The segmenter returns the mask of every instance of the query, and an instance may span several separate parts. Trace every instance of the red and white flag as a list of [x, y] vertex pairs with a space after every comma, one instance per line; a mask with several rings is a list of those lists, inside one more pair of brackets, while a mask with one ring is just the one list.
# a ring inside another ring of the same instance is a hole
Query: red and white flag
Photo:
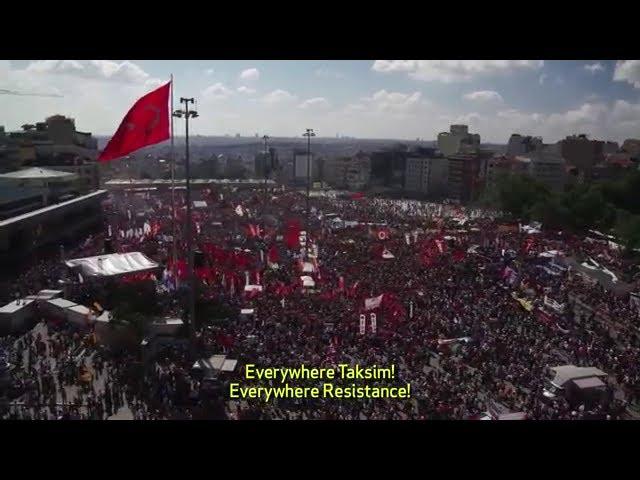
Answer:
[[105, 162], [125, 156], [144, 147], [162, 142], [170, 138], [169, 121], [169, 102], [171, 81], [140, 98], [131, 108], [125, 116], [116, 132], [98, 158], [99, 162]]

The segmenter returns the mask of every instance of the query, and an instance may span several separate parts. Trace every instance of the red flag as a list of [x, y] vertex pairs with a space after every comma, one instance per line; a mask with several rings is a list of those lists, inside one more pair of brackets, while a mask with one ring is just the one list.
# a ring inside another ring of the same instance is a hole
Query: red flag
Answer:
[[462, 250], [457, 250], [453, 252], [452, 257], [454, 261], [459, 262], [464, 260], [466, 255], [464, 251]]
[[269, 249], [267, 253], [267, 261], [270, 263], [278, 263], [279, 259], [279, 255], [278, 250], [275, 244], [272, 244]]
[[286, 225], [285, 229], [285, 233], [284, 237], [285, 243], [289, 249], [294, 249], [300, 246], [300, 242], [299, 238], [300, 236], [301, 226], [299, 220], [289, 220]]
[[104, 162], [119, 158], [146, 146], [156, 144], [170, 138], [169, 123], [169, 99], [171, 82], [170, 82], [140, 98], [127, 113], [116, 132], [98, 158], [99, 161]]
[[260, 227], [257, 226], [253, 224], [249, 224], [248, 227], [248, 235], [251, 237], [259, 237], [260, 235]]

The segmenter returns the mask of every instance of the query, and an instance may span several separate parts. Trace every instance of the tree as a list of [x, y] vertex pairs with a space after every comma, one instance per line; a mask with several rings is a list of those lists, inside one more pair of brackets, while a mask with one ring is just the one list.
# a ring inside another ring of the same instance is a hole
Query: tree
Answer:
[[635, 215], [625, 211], [618, 211], [618, 218], [616, 223], [615, 230], [619, 237], [624, 243], [628, 250], [632, 250], [640, 247], [640, 215]]
[[513, 175], [511, 176], [502, 176], [496, 179], [494, 195], [497, 201], [498, 207], [502, 210], [510, 213], [516, 217], [528, 220], [528, 216], [531, 209], [535, 204], [543, 201], [551, 195], [546, 186], [538, 182], [528, 175]]

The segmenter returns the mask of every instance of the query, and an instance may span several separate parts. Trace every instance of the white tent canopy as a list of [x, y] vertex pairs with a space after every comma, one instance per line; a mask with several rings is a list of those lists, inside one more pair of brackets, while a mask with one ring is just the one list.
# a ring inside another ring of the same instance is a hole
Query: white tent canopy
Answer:
[[143, 254], [139, 252], [131, 252], [129, 253], [104, 255], [70, 260], [65, 262], [68, 267], [80, 269], [83, 276], [88, 277], [106, 277], [122, 275], [132, 273], [138, 273], [148, 271], [159, 268], [159, 264], [151, 260]]
[[308, 276], [302, 276], [300, 277], [303, 283], [303, 287], [312, 288], [316, 287], [315, 286], [315, 282], [312, 277]]

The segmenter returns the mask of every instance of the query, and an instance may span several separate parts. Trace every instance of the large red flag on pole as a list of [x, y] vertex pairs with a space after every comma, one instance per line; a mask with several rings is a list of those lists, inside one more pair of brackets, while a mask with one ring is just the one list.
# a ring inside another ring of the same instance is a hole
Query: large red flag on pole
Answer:
[[130, 109], [122, 121], [118, 129], [98, 158], [98, 160], [104, 162], [125, 156], [130, 153], [143, 147], [161, 142], [170, 138], [169, 121], [169, 99], [171, 82], [168, 83], [140, 98]]

